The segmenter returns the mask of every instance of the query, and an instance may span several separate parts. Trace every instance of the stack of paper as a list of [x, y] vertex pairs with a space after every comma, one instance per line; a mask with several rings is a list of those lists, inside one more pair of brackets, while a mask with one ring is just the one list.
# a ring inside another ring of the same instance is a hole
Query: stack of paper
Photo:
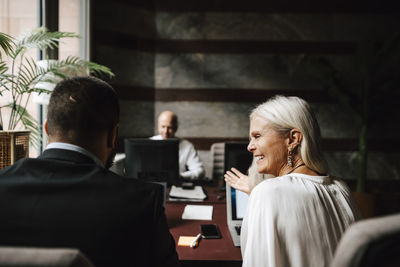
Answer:
[[213, 206], [211, 205], [186, 205], [184, 211], [182, 215], [182, 219], [189, 220], [212, 220]]
[[181, 187], [177, 187], [173, 185], [172, 184], [171, 189], [169, 194], [170, 200], [174, 200], [193, 201], [200, 201], [204, 200], [207, 196], [204, 192], [201, 186], [195, 186], [194, 189], [182, 189]]

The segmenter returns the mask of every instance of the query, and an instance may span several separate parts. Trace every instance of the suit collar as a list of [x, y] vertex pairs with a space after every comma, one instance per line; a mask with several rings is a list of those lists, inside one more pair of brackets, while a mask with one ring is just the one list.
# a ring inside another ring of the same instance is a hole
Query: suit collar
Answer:
[[83, 154], [75, 151], [63, 149], [53, 148], [51, 149], [46, 149], [39, 157], [39, 158], [44, 159], [53, 159], [67, 161], [79, 163], [96, 164], [95, 161], [86, 155]]
[[47, 145], [46, 150], [49, 149], [60, 149], [73, 151], [78, 152], [87, 156], [92, 159], [95, 163], [101, 167], [104, 167], [103, 163], [99, 160], [100, 159], [84, 148], [70, 143], [58, 142], [51, 142], [51, 143]]

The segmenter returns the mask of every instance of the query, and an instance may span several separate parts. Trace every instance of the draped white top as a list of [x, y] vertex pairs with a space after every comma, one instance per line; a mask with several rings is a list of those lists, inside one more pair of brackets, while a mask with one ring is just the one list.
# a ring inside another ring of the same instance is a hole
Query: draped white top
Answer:
[[290, 266], [303, 267], [318, 267], [329, 266], [335, 249], [345, 229], [356, 220], [360, 218], [360, 213], [354, 202], [349, 189], [341, 180], [326, 176], [313, 176], [294, 173], [292, 174], [265, 180], [255, 187], [251, 192], [245, 217], [243, 221], [241, 233], [241, 247], [243, 258], [243, 267], [286, 267]]

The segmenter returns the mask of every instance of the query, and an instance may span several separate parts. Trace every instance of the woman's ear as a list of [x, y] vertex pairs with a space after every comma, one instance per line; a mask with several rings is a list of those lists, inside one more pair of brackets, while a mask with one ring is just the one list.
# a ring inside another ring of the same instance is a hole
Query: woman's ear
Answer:
[[300, 130], [296, 128], [290, 130], [288, 138], [288, 144], [291, 151], [295, 150], [301, 143], [303, 136]]

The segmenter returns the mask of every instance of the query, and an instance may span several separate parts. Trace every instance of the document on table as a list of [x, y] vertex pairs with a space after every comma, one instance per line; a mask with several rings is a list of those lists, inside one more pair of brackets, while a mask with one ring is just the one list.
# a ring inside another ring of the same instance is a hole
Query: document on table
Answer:
[[212, 220], [213, 206], [211, 205], [186, 205], [183, 212], [182, 217], [182, 219], [189, 220]]
[[201, 186], [195, 186], [194, 189], [183, 189], [183, 188], [172, 185], [171, 188], [169, 195], [170, 199], [180, 199], [191, 200], [195, 200], [199, 201], [200, 200], [204, 200], [207, 196], [204, 192]]

